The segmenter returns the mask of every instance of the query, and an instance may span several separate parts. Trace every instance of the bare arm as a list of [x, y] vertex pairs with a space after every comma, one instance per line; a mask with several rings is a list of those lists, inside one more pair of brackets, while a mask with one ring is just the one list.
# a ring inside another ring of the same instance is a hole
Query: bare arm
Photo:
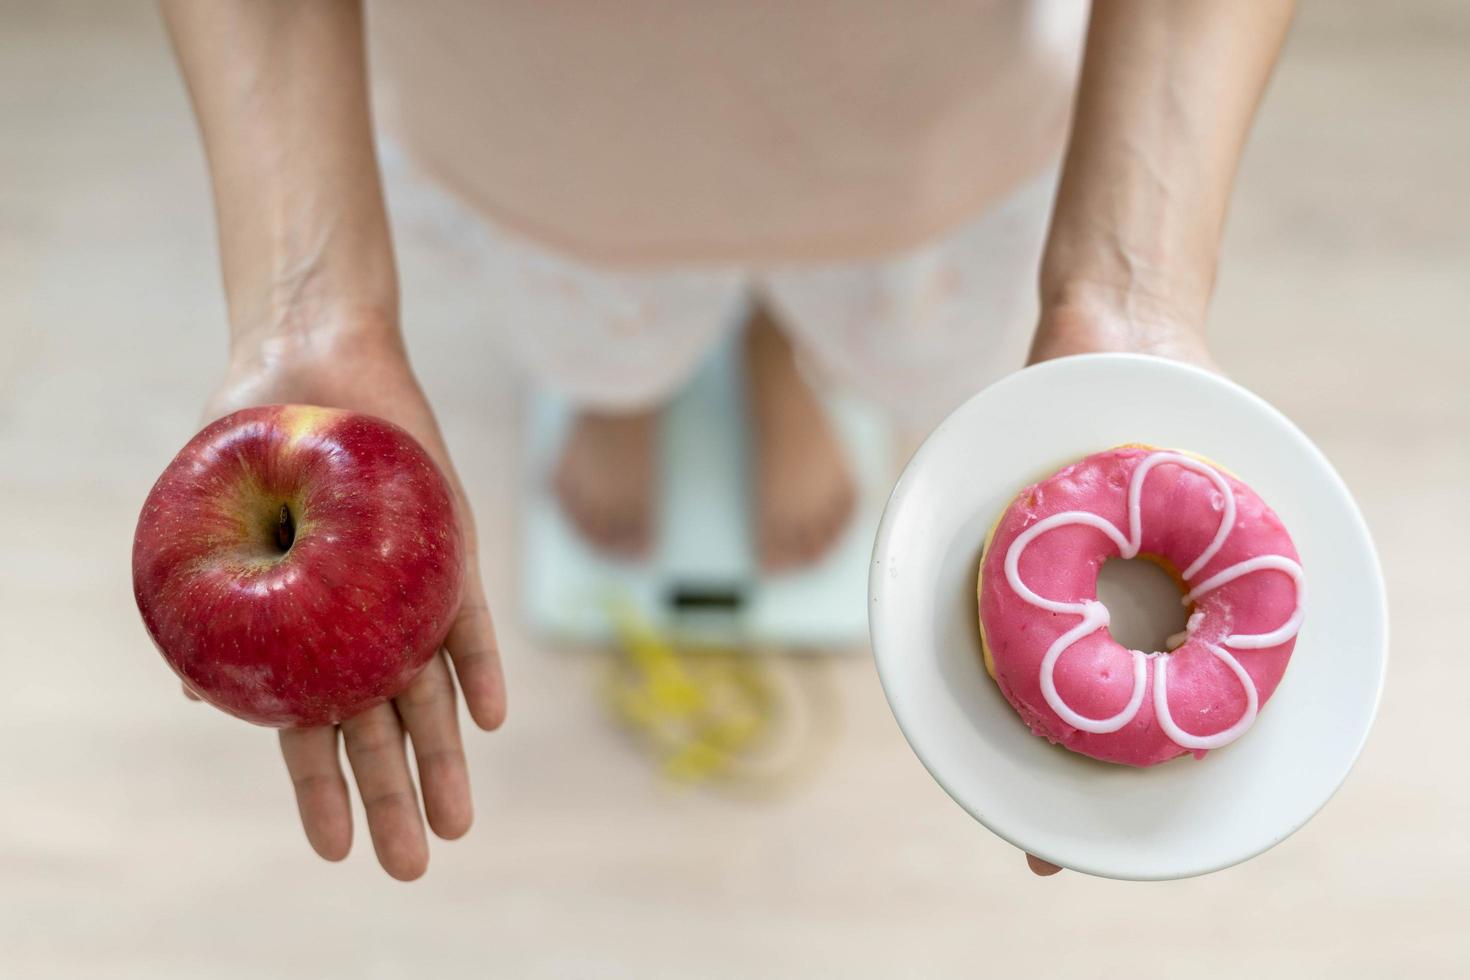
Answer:
[[[1093, 351], [1138, 351], [1212, 365], [1203, 333], [1230, 193], [1249, 128], [1284, 38], [1292, 10], [1292, 0], [1094, 0], [1070, 141], [1041, 272], [1041, 318], [1032, 346], [1031, 361]], [[1028, 866], [1038, 875], [1056, 874], [1059, 868], [1028, 854]]]
[[[436, 421], [409, 364], [400, 333], [396, 271], [374, 150], [366, 80], [362, 10], [357, 0], [163, 0], [163, 10], [198, 118], [211, 174], [230, 323], [230, 362], [206, 413], [213, 417], [248, 405], [293, 402], [336, 406], [387, 418], [411, 432], [442, 467], [454, 491], [465, 538], [467, 565], [461, 607], [444, 645], [449, 661], [437, 656], [392, 704], [380, 704], [339, 727], [282, 731], [280, 742], [308, 840], [320, 855], [334, 861], [347, 855], [352, 837], [351, 811], [339, 753], [339, 737], [355, 777], [379, 861], [396, 878], [416, 878], [429, 860], [424, 822], [441, 837], [459, 837], [471, 826], [472, 806], [458, 724], [455, 678], [473, 717], [484, 728], [496, 728], [504, 717], [505, 695], [493, 626], [480, 577], [473, 518]], [[418, 787], [405, 757], [405, 734], [411, 740], [417, 760]]]
[[1092, 350], [1136, 350], [1208, 362], [1203, 332], [1230, 192], [1246, 136], [1290, 22], [1291, 0], [1097, 0], [1093, 7], [1071, 137], [1041, 275], [1042, 322], [1033, 345], [1033, 360]]
[[380, 329], [396, 325], [398, 300], [395, 266], [374, 150], [368, 100], [361, 4], [355, 0], [246, 0], [164, 0], [162, 7], [197, 116], [211, 172], [233, 347], [269, 330], [370, 325]]

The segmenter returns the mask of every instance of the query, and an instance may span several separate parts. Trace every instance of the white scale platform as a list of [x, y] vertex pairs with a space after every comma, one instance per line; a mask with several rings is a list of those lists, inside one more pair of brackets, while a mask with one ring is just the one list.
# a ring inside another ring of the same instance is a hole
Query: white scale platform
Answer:
[[614, 641], [609, 606], [623, 602], [657, 630], [698, 642], [764, 648], [847, 650], [862, 647], [867, 635], [867, 580], [873, 537], [891, 483], [890, 432], [877, 410], [849, 396], [833, 396], [827, 402], [860, 490], [854, 518], [836, 545], [813, 566], [780, 575], [761, 574], [752, 543], [751, 478], [740, 360], [732, 342], [719, 351], [666, 411], [661, 436], [662, 502], [650, 559], [635, 563], [610, 559], [586, 545], [564, 517], [551, 491], [551, 472], [572, 412], [566, 402], [545, 393], [534, 396], [527, 416], [526, 471], [531, 481], [524, 494], [523, 593], [528, 621], [539, 636], [554, 640], [599, 643]]

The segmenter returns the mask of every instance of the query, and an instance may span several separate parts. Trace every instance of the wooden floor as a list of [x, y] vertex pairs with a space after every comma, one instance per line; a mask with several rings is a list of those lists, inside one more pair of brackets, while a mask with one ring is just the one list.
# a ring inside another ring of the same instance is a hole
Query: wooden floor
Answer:
[[514, 620], [516, 388], [481, 321], [489, 302], [412, 239], [402, 245], [410, 342], [480, 514], [492, 599], [500, 604], [512, 691], [511, 724], [471, 744], [479, 824], [465, 841], [435, 847], [429, 876], [405, 887], [378, 872], [364, 838], [345, 865], [327, 866], [308, 852], [270, 735], [183, 700], [141, 630], [129, 591], [131, 524], [151, 480], [191, 431], [223, 358], [223, 318], [202, 160], [154, 12], [144, 3], [0, 4], [0, 829], [0, 974], [7, 977], [580, 976], [1415, 977], [1470, 975], [1470, 770], [1463, 752], [1470, 674], [1465, 635], [1470, 545], [1470, 181], [1470, 10], [1456, 3], [1306, 4], [1244, 167], [1212, 326], [1220, 358], [1231, 374], [1281, 407], [1319, 441], [1358, 495], [1380, 545], [1393, 603], [1394, 659], [1379, 725], [1347, 786], [1307, 828], [1257, 861], [1204, 879], [1142, 887], [1065, 874], [1042, 881], [948, 800], [909, 752], [886, 708], [867, 657], [796, 668], [839, 694], [836, 741], [824, 765], [786, 797], [759, 802], [668, 788], [605, 720], [597, 703], [598, 660], [534, 648]]

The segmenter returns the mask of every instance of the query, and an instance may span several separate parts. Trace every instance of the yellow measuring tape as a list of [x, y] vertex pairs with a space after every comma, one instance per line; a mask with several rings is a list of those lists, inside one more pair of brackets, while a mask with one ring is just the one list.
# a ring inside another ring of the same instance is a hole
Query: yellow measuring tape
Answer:
[[822, 676], [824, 665], [813, 662], [800, 671], [807, 684], [793, 685], [771, 656], [740, 648], [703, 645], [682, 646], [641, 618], [628, 602], [615, 602], [608, 607], [620, 644], [602, 693], [611, 713], [653, 753], [664, 775], [686, 785], [714, 780], [738, 780], [767, 788], [788, 780], [814, 758], [814, 750], [831, 738], [834, 720], [830, 702], [811, 681]]

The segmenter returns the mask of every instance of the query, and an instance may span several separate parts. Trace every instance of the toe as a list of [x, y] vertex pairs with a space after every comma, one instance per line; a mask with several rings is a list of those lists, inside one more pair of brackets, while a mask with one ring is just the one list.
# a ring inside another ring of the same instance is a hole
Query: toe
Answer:
[[829, 541], [834, 543], [842, 537], [853, 518], [856, 508], [855, 494], [850, 486], [844, 486], [839, 493], [836, 502], [829, 512], [828, 518], [829, 522], [827, 532]]
[[760, 536], [760, 552], [762, 565], [767, 571], [778, 572], [788, 567], [790, 560], [787, 544], [788, 538], [781, 531], [776, 521], [770, 518], [765, 518]]
[[639, 550], [639, 539], [636, 528], [636, 522], [625, 514], [616, 513], [609, 515], [606, 527], [607, 534], [605, 542], [606, 549], [615, 554], [627, 557], [635, 556]]
[[801, 562], [807, 564], [815, 562], [826, 550], [827, 542], [819, 514], [814, 516], [803, 524], [795, 539]]

